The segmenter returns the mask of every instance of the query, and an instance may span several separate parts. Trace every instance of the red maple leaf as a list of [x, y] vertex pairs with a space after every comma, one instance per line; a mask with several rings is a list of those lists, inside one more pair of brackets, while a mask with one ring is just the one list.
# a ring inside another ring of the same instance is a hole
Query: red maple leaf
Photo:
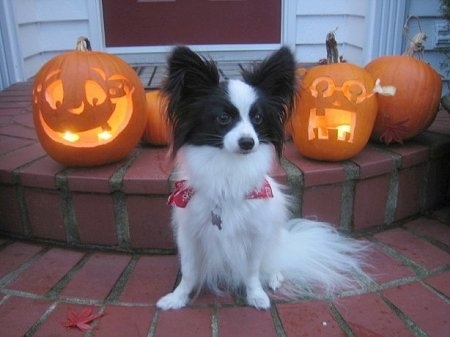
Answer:
[[86, 307], [82, 309], [80, 313], [75, 312], [72, 308], [69, 307], [67, 313], [67, 320], [61, 323], [63, 326], [69, 328], [77, 328], [82, 331], [86, 331], [91, 329], [90, 323], [96, 319], [101, 317], [105, 314], [93, 313], [93, 307]]
[[403, 143], [403, 135], [407, 132], [407, 128], [405, 124], [410, 120], [406, 119], [386, 126], [385, 131], [380, 135], [379, 140], [383, 142], [387, 145], [394, 141], [398, 143]]

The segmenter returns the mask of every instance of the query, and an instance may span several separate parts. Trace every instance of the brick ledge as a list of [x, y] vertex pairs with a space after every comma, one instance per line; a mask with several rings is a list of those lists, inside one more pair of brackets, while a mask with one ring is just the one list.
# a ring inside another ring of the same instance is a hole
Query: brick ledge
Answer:
[[[67, 168], [55, 162], [46, 155], [36, 138], [31, 117], [30, 96], [31, 85], [27, 82], [15, 85], [0, 93], [0, 230], [3, 234], [33, 240], [41, 240], [78, 247], [98, 247], [116, 250], [172, 250], [174, 246], [169, 221], [169, 208], [164, 204], [170, 189], [170, 178], [173, 167], [165, 148], [140, 146], [127, 158], [119, 163], [93, 168]], [[370, 144], [360, 153], [350, 160], [337, 163], [318, 162], [302, 157], [291, 143], [287, 143], [281, 164], [274, 167], [273, 176], [279, 181], [288, 185], [290, 192], [295, 198], [294, 212], [296, 216], [310, 217], [336, 224], [344, 231], [356, 232], [379, 227], [386, 227], [410, 217], [441, 206], [448, 201], [450, 170], [450, 115], [442, 110], [429, 130], [402, 145], [385, 146], [378, 144]]]

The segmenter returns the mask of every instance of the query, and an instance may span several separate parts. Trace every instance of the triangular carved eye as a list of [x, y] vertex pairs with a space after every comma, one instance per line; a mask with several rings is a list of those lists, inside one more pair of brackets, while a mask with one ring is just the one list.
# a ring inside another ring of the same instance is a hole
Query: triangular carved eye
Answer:
[[62, 104], [64, 96], [64, 92], [62, 80], [56, 80], [47, 86], [45, 93], [45, 99], [46, 101], [53, 110], [55, 110]]
[[96, 81], [90, 80], [86, 80], [85, 85], [85, 91], [86, 99], [89, 104], [93, 106], [96, 106], [103, 103], [107, 99], [107, 95], [104, 90], [102, 86], [97, 83]]

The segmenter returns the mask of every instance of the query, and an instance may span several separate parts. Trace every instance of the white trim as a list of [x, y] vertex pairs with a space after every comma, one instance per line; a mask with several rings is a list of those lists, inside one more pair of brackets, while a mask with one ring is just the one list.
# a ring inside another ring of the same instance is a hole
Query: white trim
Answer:
[[296, 12], [297, 0], [282, 0], [282, 18], [281, 23], [282, 27], [281, 28], [282, 34], [281, 39], [281, 43], [286, 46], [290, 47], [292, 51], [295, 51], [296, 45], [296, 17], [297, 19]]
[[6, 87], [13, 83], [24, 80], [23, 60], [21, 54], [17, 32], [15, 18], [12, 1], [2, 1], [0, 4], [0, 29], [1, 35], [0, 35], [2, 51], [0, 71], [1, 73], [0, 77], [1, 81], [0, 86], [1, 88]]
[[364, 60], [366, 64], [378, 56], [401, 54], [403, 41], [403, 25], [406, 19], [406, 13], [409, 6], [409, 0], [374, 0], [369, 2], [367, 17], [368, 18], [366, 39]]
[[90, 37], [89, 35], [88, 37], [91, 43], [92, 48], [98, 50], [104, 50], [105, 48], [104, 36], [103, 19], [102, 0], [86, 0], [87, 4], [88, 16]]
[[[280, 46], [280, 44], [207, 44], [205, 45], [189, 45], [194, 50], [200, 52], [211, 52], [234, 51], [248, 51], [246, 50], [256, 51], [267, 50], [276, 48]], [[159, 46], [149, 47], [145, 46], [141, 47], [108, 47], [105, 49], [109, 52], [122, 54], [127, 53], [140, 53], [153, 52], [157, 53], [170, 51], [173, 45], [166, 45], [164, 46]]]

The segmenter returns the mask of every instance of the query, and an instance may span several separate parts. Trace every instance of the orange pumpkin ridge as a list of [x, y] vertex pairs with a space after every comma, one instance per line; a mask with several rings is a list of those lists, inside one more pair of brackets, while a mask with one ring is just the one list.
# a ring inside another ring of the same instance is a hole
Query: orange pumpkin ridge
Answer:
[[147, 101], [146, 109], [147, 119], [143, 136], [143, 141], [152, 145], [161, 146], [168, 145], [170, 140], [170, 128], [167, 119], [165, 118], [165, 114], [167, 103], [166, 99], [162, 94], [160, 90], [153, 90], [146, 93], [146, 103]]
[[365, 68], [375, 78], [379, 78], [382, 83], [392, 85], [396, 87], [396, 95], [391, 97], [383, 96], [378, 96], [378, 113], [374, 128], [371, 138], [378, 141], [383, 140], [387, 143], [391, 141], [401, 142], [413, 137], [428, 128], [435, 118], [439, 107], [442, 88], [442, 82], [438, 73], [430, 66], [424, 62], [416, 59], [410, 56], [403, 55], [401, 56], [385, 56], [377, 58], [368, 64]]

